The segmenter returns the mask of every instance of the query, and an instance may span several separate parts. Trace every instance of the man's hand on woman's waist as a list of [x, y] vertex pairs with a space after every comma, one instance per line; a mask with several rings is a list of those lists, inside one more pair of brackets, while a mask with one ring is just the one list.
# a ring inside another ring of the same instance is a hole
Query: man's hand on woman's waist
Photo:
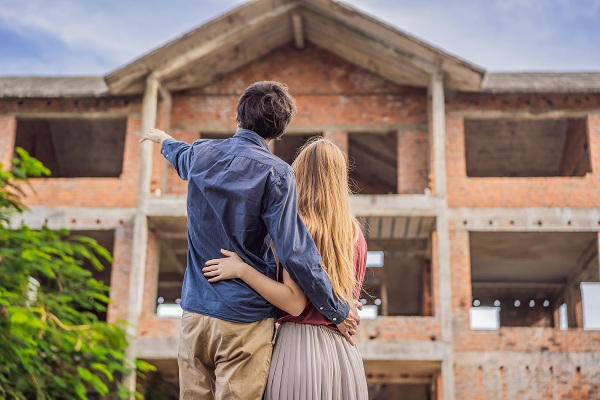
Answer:
[[337, 325], [337, 327], [350, 343], [350, 344], [355, 345], [353, 338], [357, 331], [358, 325], [360, 325], [360, 317], [358, 314], [357, 308], [362, 310], [363, 306], [359, 301], [355, 300], [350, 304], [350, 310], [348, 315], [344, 321]]

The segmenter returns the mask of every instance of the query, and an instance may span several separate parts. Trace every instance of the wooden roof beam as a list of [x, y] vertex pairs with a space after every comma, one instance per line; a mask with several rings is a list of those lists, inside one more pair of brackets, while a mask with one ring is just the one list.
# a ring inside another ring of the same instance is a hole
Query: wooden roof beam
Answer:
[[297, 13], [292, 14], [292, 27], [294, 38], [294, 42], [297, 48], [300, 49], [304, 48], [305, 44], [303, 28], [302, 21], [302, 17]]
[[163, 65], [158, 67], [154, 72], [160, 79], [177, 72], [188, 65], [218, 49], [234, 41], [239, 40], [239, 37], [245, 35], [250, 30], [256, 30], [269, 24], [288, 13], [297, 7], [297, 3], [291, 3], [275, 9], [236, 27], [226, 32], [212, 40], [201, 45], [193, 48], [169, 60]]
[[333, 33], [335, 37], [348, 39], [351, 38], [358, 48], [362, 48], [363, 52], [370, 50], [369, 52], [377, 51], [382, 52], [387, 55], [428, 74], [432, 75], [438, 71], [441, 60], [432, 61], [422, 57], [410, 49], [400, 46], [397, 43], [375, 35], [367, 29], [359, 25], [355, 25], [344, 19], [338, 18], [332, 15], [324, 15], [313, 9], [309, 8], [302, 8], [301, 10], [303, 17], [312, 21]]

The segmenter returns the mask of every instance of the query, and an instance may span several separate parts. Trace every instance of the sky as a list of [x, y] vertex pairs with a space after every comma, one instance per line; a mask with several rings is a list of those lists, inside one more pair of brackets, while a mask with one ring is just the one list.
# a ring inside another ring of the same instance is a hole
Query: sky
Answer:
[[[348, 4], [370, 15], [433, 45], [489, 71], [600, 71], [600, 0], [343, 0]], [[96, 1], [74, 0], [0, 0], [0, 76], [36, 75], [43, 76], [104, 75], [235, 7], [244, 2], [237, 0], [172, 0], [168, 1], [148, 0], [102, 0]]]

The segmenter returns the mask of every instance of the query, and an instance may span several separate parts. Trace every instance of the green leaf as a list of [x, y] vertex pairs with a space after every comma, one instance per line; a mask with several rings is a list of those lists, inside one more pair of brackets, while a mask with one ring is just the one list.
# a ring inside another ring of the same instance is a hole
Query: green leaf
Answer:
[[82, 382], [78, 380], [74, 382], [74, 389], [76, 393], [81, 400], [88, 400], [86, 394], [87, 394], [87, 390]]
[[137, 368], [140, 372], [144, 372], [155, 371], [158, 369], [156, 367], [144, 361], [140, 360], [135, 360], [135, 364]]
[[29, 321], [29, 317], [27, 313], [23, 310], [18, 308], [9, 308], [9, 312], [11, 316], [10, 319], [12, 324], [18, 325], [19, 324], [25, 324]]
[[93, 374], [88, 370], [84, 368], [78, 366], [77, 369], [78, 374], [82, 377], [81, 378], [89, 382], [90, 381], [92, 380]]
[[105, 374], [108, 380], [111, 382], [114, 380], [113, 375], [110, 371], [105, 365], [97, 363], [92, 363], [91, 366], [91, 368], [99, 371]]
[[108, 387], [106, 385], [98, 376], [94, 375], [93, 374], [91, 382], [90, 383], [95, 390], [101, 395], [106, 395], [109, 391]]

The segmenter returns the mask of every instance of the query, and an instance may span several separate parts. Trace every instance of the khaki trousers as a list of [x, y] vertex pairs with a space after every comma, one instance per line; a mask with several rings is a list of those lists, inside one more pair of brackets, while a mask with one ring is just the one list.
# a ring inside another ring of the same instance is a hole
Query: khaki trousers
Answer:
[[262, 399], [268, 376], [275, 331], [275, 322], [273, 318], [268, 318], [252, 323], [238, 323], [226, 321], [204, 315], [183, 311], [178, 358], [179, 368], [180, 400], [239, 400]]

